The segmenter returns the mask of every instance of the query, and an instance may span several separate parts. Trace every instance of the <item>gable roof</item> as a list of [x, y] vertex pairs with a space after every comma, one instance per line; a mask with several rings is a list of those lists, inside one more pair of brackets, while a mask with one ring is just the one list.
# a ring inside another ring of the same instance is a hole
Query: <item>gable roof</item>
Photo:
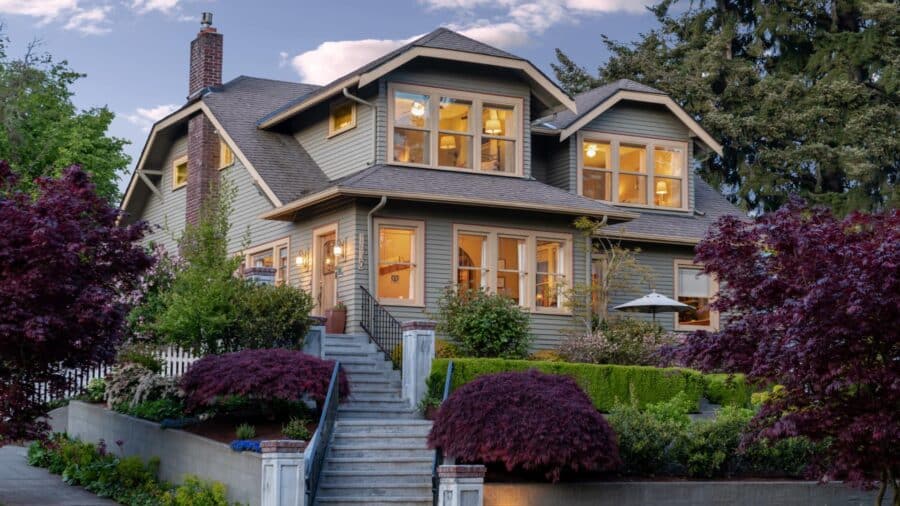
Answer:
[[544, 92], [540, 94], [544, 100], [553, 100], [569, 110], [575, 110], [575, 102], [558, 85], [539, 69], [525, 59], [467, 37], [451, 30], [441, 27], [378, 58], [338, 78], [307, 95], [299, 97], [273, 110], [259, 120], [259, 128], [269, 128], [348, 87], [361, 87], [372, 82], [382, 75], [417, 57], [430, 57], [500, 66], [522, 71]]

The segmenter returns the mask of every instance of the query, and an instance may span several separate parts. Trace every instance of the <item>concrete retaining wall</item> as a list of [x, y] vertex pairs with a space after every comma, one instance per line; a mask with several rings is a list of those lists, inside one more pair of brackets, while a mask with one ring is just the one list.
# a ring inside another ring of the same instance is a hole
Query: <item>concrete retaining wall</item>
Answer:
[[124, 455], [137, 455], [145, 459], [155, 456], [160, 458], [160, 479], [179, 484], [185, 474], [194, 474], [204, 479], [217, 481], [227, 485], [229, 500], [259, 506], [261, 499], [261, 458], [259, 454], [247, 452], [233, 452], [227, 445], [179, 430], [161, 430], [158, 424], [113, 412], [100, 405], [89, 404], [78, 401], [71, 401], [68, 408], [68, 434], [87, 442], [95, 443], [103, 438], [111, 451], [117, 451], [115, 441], [122, 439]]
[[843, 506], [870, 505], [874, 503], [875, 492], [862, 492], [837, 483], [821, 485], [815, 482], [787, 481], [685, 481], [681, 482], [606, 482], [559, 484], [511, 484], [485, 483], [484, 506], [586, 506], [609, 505], [622, 506], [645, 505], [688, 506], [700, 505], [709, 506], [784, 506], [792, 505]]

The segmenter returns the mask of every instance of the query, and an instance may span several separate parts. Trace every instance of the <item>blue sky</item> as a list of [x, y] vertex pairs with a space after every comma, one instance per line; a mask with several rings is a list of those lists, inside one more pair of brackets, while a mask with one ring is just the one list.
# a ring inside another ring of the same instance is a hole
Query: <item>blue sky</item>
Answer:
[[0, 17], [5, 35], [11, 39], [10, 55], [20, 55], [29, 40], [41, 40], [41, 49], [69, 62], [74, 69], [88, 75], [76, 85], [75, 103], [82, 108], [106, 105], [117, 114], [110, 133], [133, 142], [127, 149], [135, 164], [151, 124], [184, 102], [187, 91], [188, 46], [198, 29], [201, 11], [214, 12], [214, 24], [225, 36], [223, 77], [226, 81], [241, 74], [285, 80], [322, 83], [439, 26], [446, 26], [529, 59], [550, 75], [556, 46], [592, 71], [608, 57], [600, 42], [602, 34], [621, 41], [633, 41], [656, 24], [644, 7], [650, 0], [385, 0], [381, 1], [233, 0], [0, 0]]

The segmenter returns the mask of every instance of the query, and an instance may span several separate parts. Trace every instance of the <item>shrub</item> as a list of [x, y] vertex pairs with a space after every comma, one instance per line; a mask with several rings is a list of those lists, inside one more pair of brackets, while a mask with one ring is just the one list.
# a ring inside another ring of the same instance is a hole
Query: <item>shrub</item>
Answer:
[[429, 446], [441, 448], [445, 454], [467, 462], [503, 463], [508, 470], [520, 469], [544, 472], [546, 477], [556, 482], [565, 471], [581, 472], [613, 469], [620, 464], [615, 436], [604, 418], [596, 410], [590, 400], [572, 379], [530, 371], [525, 373], [503, 373], [481, 377], [454, 392], [441, 407], [429, 436]]
[[702, 420], [695, 423], [675, 441], [673, 451], [676, 459], [684, 468], [689, 476], [694, 477], [710, 478], [730, 474], [736, 470], [737, 463], [736, 454], [744, 431], [754, 414], [751, 410], [727, 406], [718, 411], [714, 420]]
[[262, 452], [261, 451], [260, 441], [239, 440], [235, 440], [230, 443], [230, 447], [233, 451], [237, 452], [248, 451], [258, 453]]
[[661, 348], [672, 344], [677, 341], [672, 334], [664, 331], [659, 325], [631, 318], [623, 318], [601, 322], [599, 328], [588, 334], [571, 336], [563, 342], [560, 348], [560, 353], [567, 361], [601, 364], [640, 365], [656, 365], [659, 361], [659, 352]]
[[245, 283], [238, 302], [240, 314], [237, 331], [238, 349], [252, 349], [281, 347], [301, 350], [306, 335], [309, 329], [309, 316], [314, 304], [312, 297], [306, 292], [296, 287], [287, 284], [278, 286], [250, 283]]
[[458, 347], [454, 342], [439, 338], [435, 340], [435, 358], [453, 358], [461, 355]]
[[467, 290], [448, 287], [439, 301], [438, 331], [447, 335], [457, 343], [463, 355], [475, 357], [491, 357], [522, 358], [526, 356], [528, 351], [530, 318], [527, 312], [510, 299], [498, 294], [489, 294], [482, 290]]
[[94, 403], [103, 402], [106, 397], [106, 381], [102, 378], [93, 378], [87, 385], [83, 393], [80, 397], [83, 401]]
[[237, 426], [235, 430], [235, 435], [237, 439], [242, 440], [250, 440], [256, 438], [256, 431], [255, 427], [246, 423], [244, 423]]
[[130, 404], [133, 406], [144, 402], [165, 399], [177, 400], [184, 397], [178, 386], [178, 380], [173, 377], [163, 377], [155, 374], [142, 377], [135, 390], [133, 398]]
[[115, 408], [120, 406], [131, 407], [134, 396], [139, 384], [147, 378], [157, 376], [152, 371], [141, 365], [134, 363], [126, 363], [116, 365], [108, 376], [106, 390], [108, 407]]
[[555, 362], [561, 362], [565, 361], [565, 360], [558, 351], [554, 350], [539, 350], [529, 355], [528, 360], [540, 361]]
[[164, 361], [158, 357], [158, 347], [147, 342], [141, 341], [132, 341], [120, 347], [116, 359], [116, 363], [123, 364], [132, 363], [140, 365], [157, 374], [161, 373], [164, 365]]
[[182, 417], [185, 410], [182, 401], [170, 398], [163, 398], [161, 399], [151, 400], [145, 401], [123, 410], [125, 413], [135, 417], [158, 422], [167, 419], [178, 419]]
[[727, 374], [717, 374], [706, 374], [704, 377], [706, 383], [704, 394], [707, 400], [715, 404], [730, 405], [747, 408], [751, 406], [751, 397], [754, 393], [752, 388], [747, 383], [744, 375], [740, 374], [733, 375]]
[[809, 470], [810, 464], [819, 455], [823, 453], [823, 449], [806, 438], [794, 437], [775, 441], [759, 439], [749, 444], [740, 455], [740, 470], [747, 472], [766, 476], [789, 477], [801, 477]]
[[[191, 411], [201, 407], [214, 406], [219, 399], [229, 396], [241, 396], [260, 401], [297, 401], [306, 394], [320, 403], [324, 401], [335, 364], [298, 351], [282, 349], [263, 349], [259, 350], [247, 350], [219, 355], [209, 355], [192, 364], [180, 381], [186, 397], [188, 407]], [[339, 381], [339, 393], [342, 400], [349, 395], [349, 385], [345, 371], [341, 370]]]
[[232, 504], [227, 501], [225, 485], [217, 482], [209, 482], [201, 480], [196, 476], [192, 475], [186, 475], [183, 484], [177, 487], [174, 491], [163, 494], [161, 504], [164, 506], [228, 506]]
[[619, 404], [613, 408], [607, 418], [617, 436], [618, 446], [626, 473], [652, 477], [672, 470], [673, 460], [669, 452], [674, 443], [686, 428], [676, 421], [663, 419], [641, 411], [638, 407], [632, 404]]
[[127, 335], [133, 339], [140, 341], [160, 342], [162, 337], [155, 332], [153, 326], [159, 316], [165, 309], [163, 296], [170, 289], [176, 275], [184, 267], [184, 263], [179, 257], [169, 254], [163, 246], [157, 244], [154, 248], [153, 255], [156, 260], [155, 264], [142, 275], [139, 287], [130, 293], [128, 297], [133, 306], [127, 317]]
[[[454, 370], [452, 381], [452, 391], [481, 376], [501, 372], [524, 371], [534, 369], [546, 373], [572, 377], [585, 391], [598, 410], [608, 412], [618, 402], [635, 402], [638, 407], [671, 399], [681, 392], [693, 403], [693, 411], [697, 411], [704, 386], [702, 374], [688, 369], [635, 366], [603, 365], [519, 360], [462, 358], [453, 360]], [[442, 397], [448, 359], [437, 359], [433, 362], [431, 377], [427, 383], [430, 389], [441, 388], [430, 392], [438, 398]]]
[[292, 418], [287, 424], [282, 427], [282, 434], [289, 439], [302, 440], [309, 440], [310, 436], [310, 433], [307, 427], [308, 420], [299, 418]]

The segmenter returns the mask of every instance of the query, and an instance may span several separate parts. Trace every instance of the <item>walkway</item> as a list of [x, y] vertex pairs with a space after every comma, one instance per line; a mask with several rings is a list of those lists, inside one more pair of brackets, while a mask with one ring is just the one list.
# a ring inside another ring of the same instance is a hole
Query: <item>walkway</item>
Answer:
[[118, 504], [113, 501], [100, 498], [80, 488], [67, 485], [63, 482], [60, 476], [51, 474], [45, 469], [29, 466], [26, 459], [27, 449], [19, 446], [0, 447], [0, 505], [7, 506], [102, 506]]

